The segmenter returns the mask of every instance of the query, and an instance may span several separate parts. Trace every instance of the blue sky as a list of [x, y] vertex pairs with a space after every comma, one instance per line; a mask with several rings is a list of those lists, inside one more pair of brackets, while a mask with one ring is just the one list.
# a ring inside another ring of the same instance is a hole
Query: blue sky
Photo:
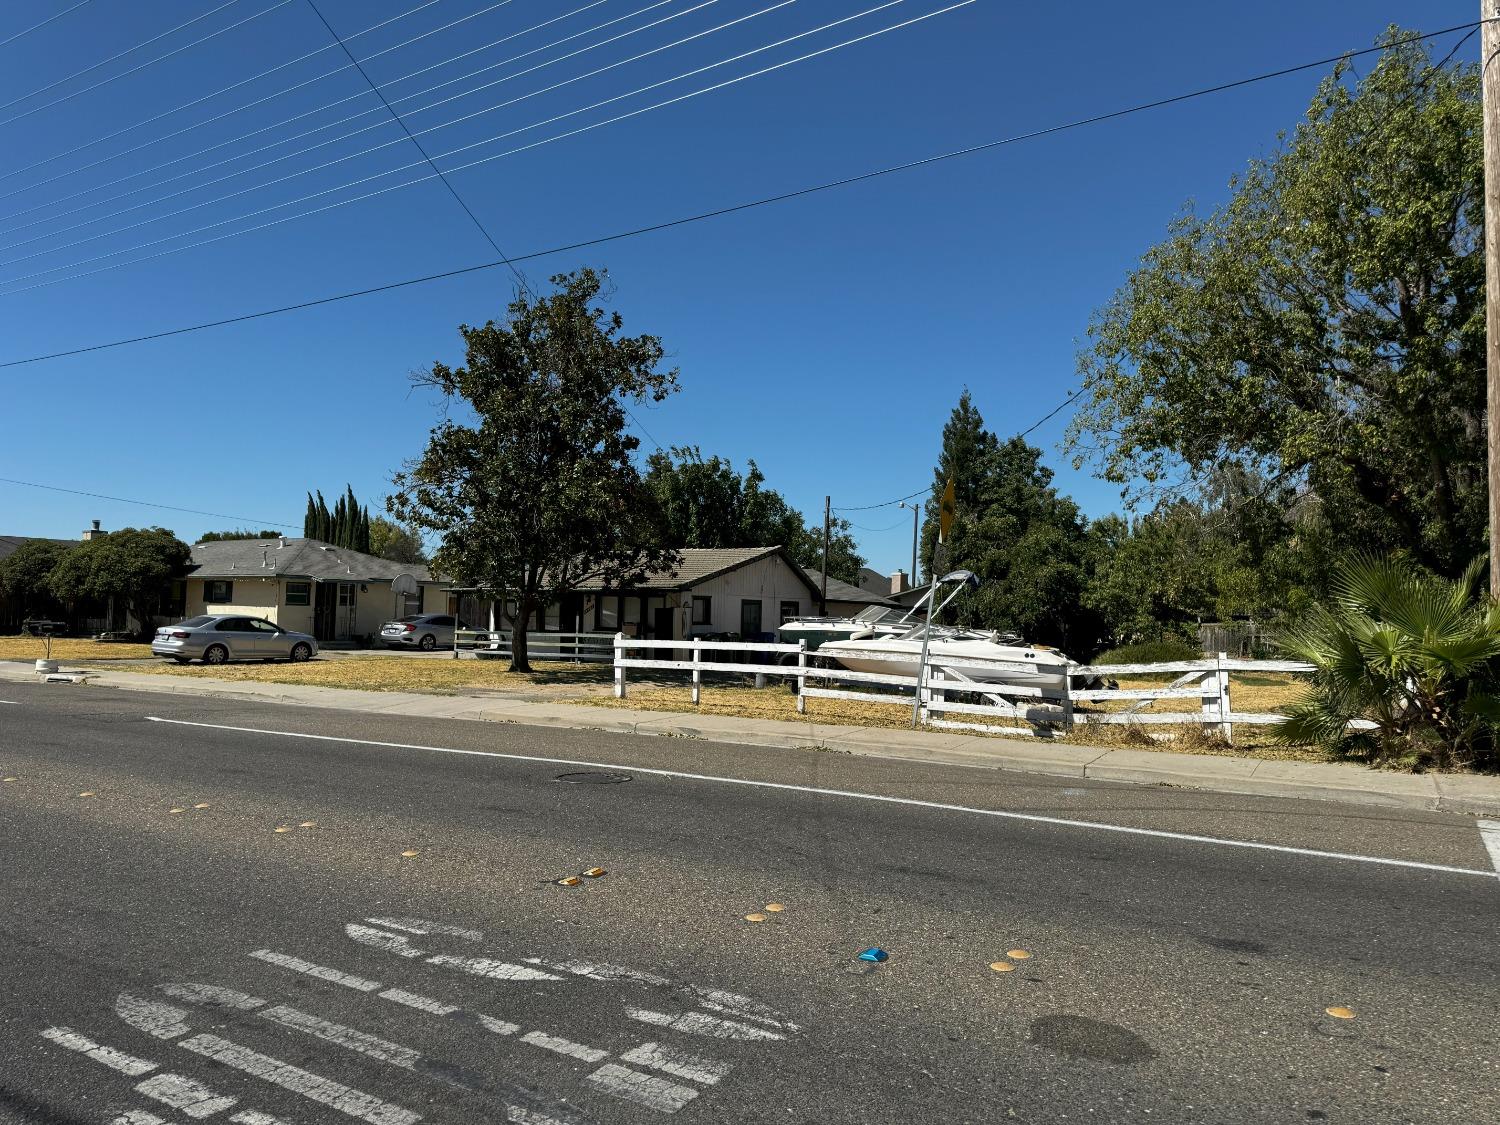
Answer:
[[[682, 393], [638, 416], [653, 441], [758, 462], [770, 482], [808, 513], [884, 502], [928, 485], [944, 419], [966, 385], [991, 426], [1003, 435], [1027, 427], [1066, 398], [1087, 321], [1188, 200], [1207, 210], [1224, 197], [1226, 180], [1302, 114], [1319, 77], [1312, 72], [815, 196], [526, 265], [533, 279], [587, 264], [609, 268], [628, 331], [660, 334], [681, 370]], [[170, 328], [458, 267], [494, 257], [452, 198], [432, 181], [176, 253], [163, 252], [418, 177], [422, 168], [381, 176], [420, 159], [334, 47], [181, 111], [167, 112], [331, 44], [306, 0], [92, 1], [0, 50], [0, 329], [0, 362]], [[1193, 3], [1028, 5], [983, 1], [716, 91], [455, 173], [452, 181], [510, 255], [522, 254], [771, 194], [1368, 45], [1388, 22], [1429, 30], [1474, 19], [1472, 2], [1393, 0], [1215, 6]], [[348, 483], [375, 508], [395, 467], [421, 450], [437, 404], [409, 387], [411, 372], [463, 358], [455, 326], [501, 316], [514, 281], [495, 271], [212, 331], [4, 370], [0, 476], [296, 526], [310, 487], [331, 496]], [[875, 7], [873, 0], [596, 0], [464, 0], [344, 0], [318, 4], [360, 59], [405, 115], [435, 155], [515, 132], [438, 162], [451, 168], [936, 11], [954, 0], [903, 0], [840, 26], [585, 113], [570, 112]], [[0, 483], [0, 534], [73, 536], [96, 517], [108, 527], [160, 522], [187, 538], [242, 521], [182, 514]], [[895, 506], [849, 513], [870, 563], [886, 571], [909, 563], [910, 517]], [[1069, 467], [1058, 449], [1066, 412], [1031, 436], [1090, 515], [1118, 508], [1117, 490]], [[0, 14], [0, 41], [68, 7], [76, 0], [11, 0]], [[48, 90], [38, 91], [206, 12], [193, 25]], [[544, 88], [660, 46], [660, 52], [544, 93]], [[248, 21], [130, 75], [123, 72], [242, 20]], [[538, 49], [525, 58], [429, 93], [430, 86]], [[508, 81], [436, 108], [429, 103], [509, 75]], [[628, 32], [620, 41], [553, 63], [562, 54]], [[405, 46], [389, 48], [472, 13], [474, 18]]]

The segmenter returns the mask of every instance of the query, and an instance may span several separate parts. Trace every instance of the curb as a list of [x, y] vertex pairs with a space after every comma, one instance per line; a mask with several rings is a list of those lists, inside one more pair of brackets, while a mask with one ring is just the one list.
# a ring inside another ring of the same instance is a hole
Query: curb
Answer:
[[[785, 750], [828, 751], [925, 763], [1276, 798], [1304, 799], [1475, 816], [1500, 816], [1500, 778], [1476, 775], [1394, 774], [1353, 765], [1301, 763], [1045, 743], [1043, 744], [922, 731], [918, 742], [887, 728], [815, 726], [812, 731], [759, 730], [681, 720], [676, 713], [642, 712], [629, 719], [610, 709], [589, 707], [598, 716], [549, 713], [547, 707], [586, 705], [526, 702], [510, 708], [494, 706], [495, 700], [460, 697], [472, 707], [424, 716], [639, 736], [674, 737]], [[319, 688], [315, 699], [298, 694], [296, 686], [178, 679], [166, 676], [92, 670], [77, 680], [98, 687], [290, 705], [425, 717], [411, 710], [415, 693], [362, 693], [357, 707], [347, 689]], [[38, 682], [42, 679], [32, 670], [0, 661], [0, 682]], [[392, 696], [385, 708], [368, 696]], [[751, 720], [786, 725], [782, 720]]]

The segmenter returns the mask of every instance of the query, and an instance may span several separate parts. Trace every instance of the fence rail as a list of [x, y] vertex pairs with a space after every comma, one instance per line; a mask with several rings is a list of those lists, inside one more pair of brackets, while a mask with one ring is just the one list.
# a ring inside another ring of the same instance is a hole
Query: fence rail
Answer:
[[[527, 655], [532, 659], [610, 663], [614, 658], [615, 634], [603, 633], [526, 632]], [[454, 656], [457, 657], [461, 648], [473, 649], [476, 656], [485, 659], [510, 659], [512, 655], [513, 633], [508, 630], [474, 630], [455, 630]]]
[[[626, 699], [630, 670], [690, 672], [693, 704], [700, 704], [704, 673], [752, 675], [760, 688], [772, 677], [791, 681], [796, 688], [798, 713], [805, 713], [807, 698], [846, 700], [913, 708], [919, 696], [918, 717], [926, 726], [1028, 736], [1087, 724], [1148, 726], [1199, 724], [1232, 742], [1234, 725], [1265, 725], [1283, 722], [1282, 714], [1233, 711], [1229, 674], [1242, 671], [1308, 673], [1313, 666], [1295, 661], [1232, 658], [1223, 653], [1211, 658], [1151, 664], [1073, 666], [1059, 687], [1008, 684], [976, 679], [932, 654], [919, 675], [860, 672], [823, 664], [804, 642], [786, 643], [644, 639], [603, 635], [612, 650], [615, 697]], [[1169, 674], [1177, 677], [1169, 687], [1131, 687], [1128, 683], [1106, 688], [1073, 686], [1115, 676]], [[964, 656], [962, 670], [1017, 667], [1015, 659]], [[1162, 700], [1197, 699], [1201, 705], [1194, 712], [1146, 712]], [[1123, 711], [1078, 710], [1078, 704], [1133, 703]], [[723, 658], [730, 651], [742, 656], [738, 661]]]

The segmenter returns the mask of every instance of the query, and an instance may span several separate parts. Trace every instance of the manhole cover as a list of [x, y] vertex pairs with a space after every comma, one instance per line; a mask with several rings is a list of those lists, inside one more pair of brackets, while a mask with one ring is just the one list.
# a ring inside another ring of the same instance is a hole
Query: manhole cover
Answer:
[[602, 785], [627, 783], [633, 778], [629, 774], [605, 771], [582, 771], [559, 774], [555, 780], [571, 784], [595, 784]]

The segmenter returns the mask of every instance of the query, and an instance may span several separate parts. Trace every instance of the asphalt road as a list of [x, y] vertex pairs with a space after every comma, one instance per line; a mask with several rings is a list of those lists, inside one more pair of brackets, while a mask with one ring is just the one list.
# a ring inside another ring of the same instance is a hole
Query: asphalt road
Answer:
[[[439, 722], [76, 686], [0, 685], [0, 1122], [451, 1122], [1114, 1122], [1488, 1122], [1500, 1120], [1500, 885], [1473, 821], [1462, 817], [1135, 787], [828, 754], [457, 721]], [[561, 887], [554, 880], [598, 867], [606, 874]], [[882, 965], [855, 959], [871, 945], [890, 951]]]

